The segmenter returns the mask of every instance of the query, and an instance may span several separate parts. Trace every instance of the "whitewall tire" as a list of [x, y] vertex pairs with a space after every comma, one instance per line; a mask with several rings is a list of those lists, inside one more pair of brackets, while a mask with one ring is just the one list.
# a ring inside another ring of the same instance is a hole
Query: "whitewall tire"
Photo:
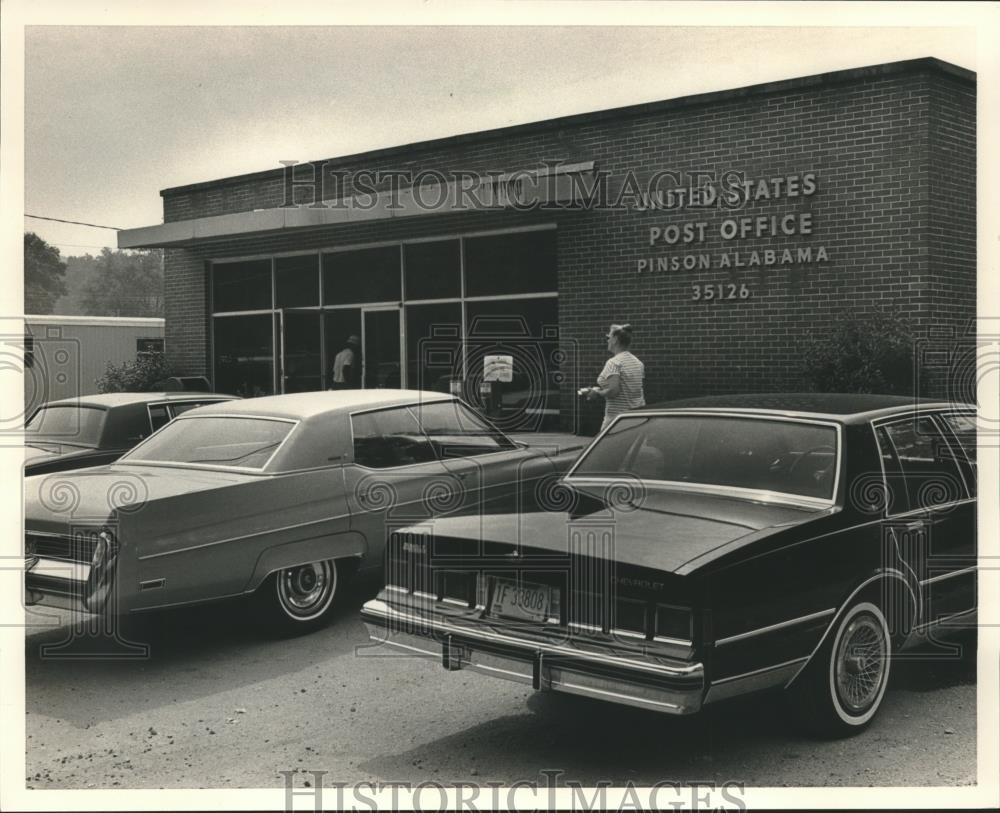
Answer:
[[267, 578], [255, 595], [263, 620], [280, 632], [290, 634], [312, 631], [328, 622], [337, 606], [352, 568], [347, 564], [331, 559], [301, 565], [277, 571]]
[[812, 731], [828, 736], [849, 736], [865, 729], [876, 715], [882, 703], [889, 679], [892, 653], [892, 639], [885, 613], [875, 604], [865, 600], [853, 604], [839, 616], [820, 649], [791, 688], [799, 723]]

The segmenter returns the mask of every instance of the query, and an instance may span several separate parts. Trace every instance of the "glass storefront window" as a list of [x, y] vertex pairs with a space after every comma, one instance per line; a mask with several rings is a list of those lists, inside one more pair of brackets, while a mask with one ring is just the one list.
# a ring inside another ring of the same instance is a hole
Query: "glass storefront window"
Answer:
[[271, 259], [234, 262], [213, 262], [212, 271], [213, 284], [212, 295], [213, 312], [242, 311], [272, 309], [271, 274]]
[[452, 377], [463, 378], [461, 333], [462, 307], [460, 302], [406, 306], [406, 341], [408, 380], [408, 387], [412, 389], [445, 392], [449, 392], [449, 384]]
[[279, 257], [275, 259], [275, 283], [276, 307], [281, 308], [291, 307], [314, 306], [319, 305], [318, 255], [301, 255], [303, 256]]
[[283, 354], [282, 363], [283, 393], [313, 391], [321, 389], [320, 324], [321, 314], [317, 311], [302, 311], [288, 310], [281, 314], [282, 343], [279, 348]]
[[250, 397], [273, 394], [273, 319], [270, 314], [213, 318], [215, 387], [218, 392]]
[[557, 291], [556, 230], [537, 231], [472, 237], [465, 240], [465, 256], [466, 296], [488, 296]]
[[[361, 338], [361, 310], [357, 308], [340, 308], [324, 312], [326, 352], [326, 377], [327, 387], [331, 388], [334, 382], [333, 369], [337, 354], [348, 347], [348, 339], [352, 336]], [[351, 380], [347, 382], [347, 388], [361, 388], [361, 371], [363, 362], [360, 345], [354, 349], [355, 363]]]
[[[333, 386], [335, 361], [353, 335], [359, 344], [351, 350], [353, 375], [346, 387], [394, 387], [449, 392], [457, 379], [456, 393], [485, 410], [507, 430], [545, 428], [550, 416], [558, 416], [559, 364], [555, 229], [444, 238], [339, 251], [334, 249], [243, 261], [217, 260], [211, 266], [213, 364], [216, 390], [247, 396], [312, 390]], [[481, 385], [486, 354], [513, 356], [513, 381], [497, 383], [490, 394]], [[530, 416], [525, 423], [511, 424], [504, 416]]]
[[404, 247], [405, 261], [405, 295], [408, 300], [454, 298], [461, 296], [461, 275], [460, 242], [456, 239], [451, 240], [409, 244]]
[[401, 301], [400, 249], [398, 245], [392, 246], [327, 253], [323, 254], [324, 305], [334, 305], [377, 302], [397, 302]]
[[[495, 419], [499, 426], [508, 431], [528, 431], [552, 427], [558, 418], [559, 410], [561, 352], [558, 335], [558, 300], [554, 297], [530, 299], [475, 301], [466, 303], [467, 340], [466, 348], [469, 377], [472, 381], [482, 380], [485, 360], [487, 355], [510, 355], [513, 362], [512, 381], [496, 382], [492, 385], [499, 398], [499, 414]], [[478, 391], [466, 387], [466, 396], [484, 410], [487, 404], [478, 404]]]

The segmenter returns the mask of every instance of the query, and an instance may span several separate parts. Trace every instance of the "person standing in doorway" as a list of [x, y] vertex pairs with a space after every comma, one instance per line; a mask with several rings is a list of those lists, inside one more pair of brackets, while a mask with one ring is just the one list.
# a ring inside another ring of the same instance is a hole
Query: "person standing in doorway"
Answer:
[[335, 357], [333, 365], [331, 389], [353, 389], [358, 387], [358, 381], [360, 373], [359, 355], [360, 345], [359, 336], [351, 334], [348, 338], [345, 346]]
[[597, 379], [597, 386], [581, 389], [581, 394], [591, 400], [601, 397], [605, 399], [605, 414], [601, 429], [605, 428], [615, 416], [627, 410], [645, 405], [643, 384], [644, 380], [644, 364], [630, 352], [633, 330], [631, 324], [612, 324], [607, 335], [607, 351], [612, 354]]

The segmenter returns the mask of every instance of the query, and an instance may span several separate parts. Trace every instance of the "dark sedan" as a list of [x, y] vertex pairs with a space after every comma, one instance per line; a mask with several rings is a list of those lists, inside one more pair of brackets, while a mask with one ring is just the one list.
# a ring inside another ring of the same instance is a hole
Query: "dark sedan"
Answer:
[[481, 518], [446, 517], [395, 532], [388, 543], [387, 587], [362, 610], [373, 640], [431, 656], [450, 670], [468, 669], [549, 690], [568, 692], [675, 714], [691, 714], [710, 703], [768, 688], [786, 688], [798, 719], [827, 734], [856, 733], [871, 721], [882, 701], [894, 655], [917, 641], [932, 642], [946, 629], [974, 621], [976, 606], [976, 419], [974, 406], [873, 395], [771, 395], [709, 398], [669, 403], [621, 415], [598, 436], [536, 510]]
[[112, 463], [163, 425], [189, 409], [212, 403], [234, 400], [236, 396], [191, 392], [159, 392], [155, 393], [115, 393], [91, 395], [53, 401], [42, 405], [31, 415], [25, 427], [26, 462], [24, 475], [31, 476]]

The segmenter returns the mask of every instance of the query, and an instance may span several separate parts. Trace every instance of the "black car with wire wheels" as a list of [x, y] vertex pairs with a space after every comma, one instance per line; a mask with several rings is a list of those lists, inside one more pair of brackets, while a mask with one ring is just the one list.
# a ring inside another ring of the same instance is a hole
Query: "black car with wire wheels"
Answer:
[[25, 423], [25, 459], [24, 476], [30, 476], [110, 464], [172, 419], [193, 408], [223, 401], [235, 400], [236, 396], [211, 393], [170, 391], [166, 392], [136, 392], [96, 394], [50, 401], [39, 406]]
[[361, 611], [373, 641], [433, 658], [450, 670], [467, 669], [532, 685], [536, 690], [572, 693], [674, 714], [691, 714], [712, 703], [766, 689], [785, 689], [798, 720], [826, 734], [847, 735], [867, 727], [882, 703], [895, 654], [919, 641], [934, 644], [945, 631], [974, 623], [976, 608], [976, 411], [971, 405], [874, 395], [771, 394], [691, 399], [620, 414], [586, 449], [564, 477], [544, 492], [533, 510], [482, 517], [443, 517], [394, 531], [388, 542], [386, 588]]
[[309, 631], [328, 621], [348, 579], [357, 569], [381, 570], [387, 529], [453, 511], [478, 513], [496, 506], [515, 505], [535, 491], [536, 481], [564, 472], [584, 443], [573, 436], [537, 435], [524, 442], [507, 436], [451, 395], [403, 390], [375, 389], [301, 393], [230, 401], [190, 410], [171, 421], [112, 465], [26, 478], [25, 485], [26, 602], [118, 616], [227, 598], [249, 597], [268, 625], [290, 633]]

